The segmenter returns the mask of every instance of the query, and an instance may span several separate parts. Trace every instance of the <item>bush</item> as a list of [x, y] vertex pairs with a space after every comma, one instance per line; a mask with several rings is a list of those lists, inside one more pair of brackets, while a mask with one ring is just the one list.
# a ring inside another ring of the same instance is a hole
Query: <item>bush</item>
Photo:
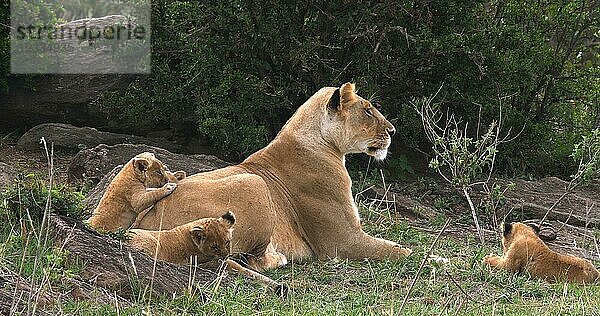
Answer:
[[[5, 221], [14, 222], [20, 219], [31, 219], [37, 223], [41, 222], [47, 205], [50, 212], [75, 217], [80, 217], [84, 209], [83, 200], [84, 196], [81, 192], [63, 184], [56, 184], [50, 189], [47, 182], [39, 176], [35, 174], [29, 174], [25, 175], [21, 175], [15, 180], [14, 184], [0, 193], [0, 219]], [[48, 205], [48, 197], [50, 197]]]

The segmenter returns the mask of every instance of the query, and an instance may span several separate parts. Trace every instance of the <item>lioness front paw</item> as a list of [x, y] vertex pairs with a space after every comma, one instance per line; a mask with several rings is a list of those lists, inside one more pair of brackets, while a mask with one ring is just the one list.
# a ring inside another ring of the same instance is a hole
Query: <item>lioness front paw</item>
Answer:
[[163, 187], [166, 193], [169, 194], [170, 194], [176, 189], [177, 185], [176, 183], [172, 183], [168, 182], [170, 183], [166, 183]]
[[412, 249], [408, 248], [401, 247], [401, 246], [397, 244], [393, 246], [401, 255], [406, 256], [408, 256], [413, 253]]

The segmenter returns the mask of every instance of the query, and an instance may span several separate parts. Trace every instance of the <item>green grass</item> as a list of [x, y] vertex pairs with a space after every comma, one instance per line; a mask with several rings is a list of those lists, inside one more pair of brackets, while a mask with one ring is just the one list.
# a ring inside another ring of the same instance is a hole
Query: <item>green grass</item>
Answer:
[[[52, 312], [59, 314], [88, 315], [138, 315], [142, 314], [193, 315], [397, 315], [403, 300], [424, 256], [435, 237], [435, 233], [426, 233], [409, 225], [407, 221], [388, 209], [371, 210], [360, 208], [365, 230], [374, 235], [396, 241], [415, 250], [412, 256], [400, 261], [352, 261], [333, 259], [302, 264], [290, 264], [286, 267], [265, 273], [276, 280], [287, 283], [291, 288], [288, 299], [281, 300], [272, 291], [236, 276], [228, 285], [207, 285], [202, 288], [201, 294], [184, 294], [174, 297], [155, 298], [148, 300], [141, 297], [132, 301], [133, 307], [118, 309], [111, 304], [105, 305], [69, 299], [53, 308]], [[442, 236], [433, 253], [449, 259], [450, 264], [437, 268], [428, 263], [424, 266], [404, 308], [402, 315], [600, 315], [600, 286], [552, 285], [530, 278], [526, 275], [516, 275], [501, 271], [491, 271], [481, 264], [482, 257], [491, 252], [501, 253], [499, 245], [490, 245], [483, 248], [478, 245], [475, 236], [452, 234]], [[21, 229], [18, 220], [11, 216], [8, 224], [0, 227], [0, 265], [22, 274], [26, 278], [48, 276], [49, 285], [60, 290], [61, 278], [79, 274], [82, 267], [65, 260], [65, 253], [52, 247], [37, 249], [37, 241], [30, 222], [26, 221], [27, 231]], [[428, 230], [435, 232], [443, 226], [445, 215], [426, 224]], [[35, 257], [40, 261], [37, 272], [32, 269]]]

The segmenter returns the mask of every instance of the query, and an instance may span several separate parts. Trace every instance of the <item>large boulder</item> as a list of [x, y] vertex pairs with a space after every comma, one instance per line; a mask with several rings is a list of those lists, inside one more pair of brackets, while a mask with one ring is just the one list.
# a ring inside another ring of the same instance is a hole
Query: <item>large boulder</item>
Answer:
[[83, 149], [92, 148], [101, 144], [114, 145], [123, 143], [134, 144], [144, 144], [154, 146], [159, 146], [168, 150], [178, 152], [182, 151], [181, 146], [171, 143], [164, 139], [154, 139], [131, 135], [99, 131], [97, 129], [88, 127], [77, 127], [69, 124], [53, 123], [47, 123], [36, 126], [25, 133], [19, 140], [16, 147], [23, 150], [32, 150], [44, 147], [40, 144], [40, 140], [43, 136], [49, 146], [52, 142], [55, 148], [76, 151]]
[[[528, 218], [536, 218], [541, 219], [560, 198], [566, 192], [569, 182], [560, 179], [555, 177], [548, 177], [536, 181], [516, 180], [514, 189], [506, 191], [506, 209], [511, 212], [522, 213]], [[562, 199], [547, 216], [547, 220], [554, 220], [576, 226], [589, 228], [593, 227], [598, 228], [600, 226], [600, 185], [596, 182], [584, 187], [579, 187]], [[503, 180], [497, 181], [506, 185], [509, 181]]]
[[94, 148], [80, 151], [73, 159], [68, 169], [68, 173], [70, 181], [79, 181], [83, 180], [90, 181], [95, 184], [85, 197], [84, 204], [86, 205], [84, 215], [88, 216], [92, 213], [106, 189], [116, 174], [119, 172], [123, 165], [136, 155], [143, 152], [151, 152], [155, 154], [157, 158], [167, 165], [171, 171], [184, 170], [189, 175], [197, 173], [209, 171], [230, 165], [216, 157], [208, 155], [185, 155], [172, 153], [164, 149], [145, 145], [120, 144], [115, 146], [101, 145]]
[[206, 155], [186, 155], [173, 153], [165, 149], [146, 145], [120, 144], [111, 146], [103, 144], [93, 148], [80, 151], [73, 159], [68, 169], [69, 180], [90, 180], [94, 183], [97, 183], [116, 166], [124, 164], [139, 153], [146, 152], [154, 153], [159, 160], [166, 164], [171, 171], [183, 170], [189, 175], [201, 172], [209, 171], [229, 165], [230, 164], [214, 156]]
[[105, 114], [101, 112], [99, 106], [93, 103], [101, 94], [125, 90], [134, 77], [130, 75], [47, 75], [43, 76], [26, 77], [27, 82], [23, 79], [17, 79], [9, 81], [9, 88], [7, 93], [2, 95], [2, 102], [0, 102], [0, 122], [4, 129], [9, 130], [26, 126], [33, 126], [48, 122], [62, 122], [85, 126], [106, 126], [108, 122]]
[[15, 168], [11, 166], [4, 163], [0, 162], [0, 190], [1, 190], [6, 187], [11, 185], [18, 174], [18, 170]]

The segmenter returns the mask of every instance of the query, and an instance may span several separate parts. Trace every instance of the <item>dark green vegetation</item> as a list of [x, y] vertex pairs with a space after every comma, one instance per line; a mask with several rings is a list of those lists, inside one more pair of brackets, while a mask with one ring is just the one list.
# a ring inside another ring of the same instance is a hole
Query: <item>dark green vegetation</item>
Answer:
[[[153, 5], [153, 56], [152, 75], [139, 77], [124, 91], [104, 95], [96, 104], [106, 113], [115, 129], [127, 126], [140, 130], [150, 127], [178, 126], [191, 133], [199, 131], [211, 140], [212, 144], [231, 160], [240, 159], [266, 144], [277, 132], [294, 110], [319, 88], [354, 80], [363, 96], [370, 97], [383, 105], [384, 113], [393, 120], [399, 131], [393, 157], [404, 159], [394, 164], [405, 172], [412, 162], [399, 154], [411, 148], [429, 149], [422, 134], [420, 121], [408, 104], [412, 98], [431, 95], [443, 84], [438, 101], [467, 121], [488, 124], [497, 117], [501, 97], [507, 126], [517, 131], [525, 129], [517, 141], [502, 146], [497, 165], [505, 173], [523, 175], [570, 175], [577, 168], [568, 157], [579, 138], [600, 122], [600, 54], [597, 22], [600, 18], [600, 10], [596, 1], [585, 0], [569, 1], [356, 1], [339, 4], [325, 1], [174, 1], [154, 0]], [[0, 23], [8, 23], [6, 0], [0, 12]], [[7, 56], [7, 37], [1, 37], [0, 54]], [[0, 71], [6, 72], [8, 59], [1, 58]], [[5, 81], [0, 79], [0, 88], [6, 89]], [[75, 1], [60, 1], [67, 7]]]

